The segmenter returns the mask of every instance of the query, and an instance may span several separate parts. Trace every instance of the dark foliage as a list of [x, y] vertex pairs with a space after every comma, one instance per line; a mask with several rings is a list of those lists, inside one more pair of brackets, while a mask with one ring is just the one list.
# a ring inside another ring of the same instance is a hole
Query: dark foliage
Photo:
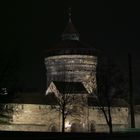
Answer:
[[[123, 98], [124, 99], [128, 99], [128, 86], [127, 81], [124, 76], [124, 75], [116, 65], [111, 60], [104, 57], [98, 57], [97, 74], [97, 92], [96, 97], [98, 105], [102, 111], [105, 117], [107, 124], [108, 124], [110, 133], [112, 133], [113, 129], [112, 120], [111, 111], [111, 107], [114, 106], [114, 101], [116, 101]], [[118, 104], [117, 105], [118, 107]], [[121, 107], [121, 104], [120, 105]]]

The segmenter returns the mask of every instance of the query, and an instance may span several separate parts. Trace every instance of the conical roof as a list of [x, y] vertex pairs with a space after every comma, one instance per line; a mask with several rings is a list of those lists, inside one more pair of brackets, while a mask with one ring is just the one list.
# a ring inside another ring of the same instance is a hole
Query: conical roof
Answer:
[[76, 29], [72, 22], [71, 17], [71, 12], [69, 15], [69, 20], [67, 25], [62, 35], [62, 40], [79, 40], [79, 33]]
[[67, 24], [65, 29], [63, 33], [62, 32], [61, 40], [59, 40], [59, 41], [55, 46], [51, 47], [50, 47], [46, 50], [45, 55], [45, 56], [49, 57], [47, 56], [62, 55], [78, 54], [81, 55], [97, 55], [97, 51], [94, 47], [94, 46], [89, 45], [79, 40], [79, 35], [80, 37], [79, 33], [73, 24], [71, 18], [71, 13], [69, 13], [69, 17], [68, 24]]
[[76, 29], [72, 22], [68, 22], [68, 23], [62, 35], [62, 37], [66, 35], [76, 35], [79, 39], [79, 33]]

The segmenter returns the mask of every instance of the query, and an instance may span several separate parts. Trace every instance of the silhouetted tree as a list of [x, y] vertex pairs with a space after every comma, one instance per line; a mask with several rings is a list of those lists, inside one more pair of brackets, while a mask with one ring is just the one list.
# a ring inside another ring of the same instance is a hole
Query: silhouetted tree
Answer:
[[131, 124], [131, 128], [135, 128], [135, 117], [134, 106], [134, 102], [133, 87], [133, 80], [132, 65], [132, 58], [131, 54], [128, 54], [128, 61], [129, 75], [129, 107], [130, 105], [129, 109], [130, 107], [130, 112]]
[[127, 98], [127, 94], [128, 90], [126, 79], [124, 76], [124, 75], [114, 63], [108, 59], [103, 58], [99, 58], [98, 60], [97, 71], [97, 92], [96, 97], [98, 105], [102, 111], [105, 117], [107, 123], [109, 127], [109, 132], [112, 133], [113, 129], [112, 123], [111, 108], [114, 103], [115, 100], [113, 99], [122, 98]]
[[60, 112], [62, 121], [62, 132], [65, 132], [65, 121], [68, 115], [74, 116], [77, 115], [75, 116], [80, 116], [82, 112], [81, 113], [80, 107], [81, 105], [82, 107], [85, 102], [85, 99], [87, 98], [83, 98], [85, 97], [77, 94], [75, 94], [76, 89], [72, 88], [68, 83], [70, 82], [65, 82], [67, 83], [65, 87], [64, 86], [63, 91], [62, 93], [58, 93], [58, 94], [54, 96], [54, 100], [56, 101], [56, 104], [51, 105], [51, 108], [56, 110], [56, 111]]
[[17, 53], [14, 49], [13, 51], [6, 54], [4, 55], [6, 56], [0, 56], [0, 88], [11, 88], [15, 89], [17, 87], [18, 81], [17, 83], [18, 78], [17, 78], [19, 62], [18, 62], [19, 60], [17, 59], [19, 59], [17, 55]]
[[4, 52], [0, 56], [0, 122], [3, 123], [9, 123], [12, 118], [13, 107], [12, 105], [8, 105], [9, 102], [13, 102], [12, 101], [15, 96], [16, 91], [17, 93], [17, 78], [16, 73], [18, 69], [18, 63], [17, 52], [13, 49], [10, 53], [8, 50]]
[[13, 105], [9, 105], [4, 103], [0, 105], [0, 122], [1, 124], [5, 124], [6, 123], [7, 124], [11, 122], [12, 120], [12, 115], [14, 110], [12, 109], [14, 108]]
[[72, 105], [74, 100], [74, 96], [73, 95], [69, 95], [67, 92], [67, 94], [64, 93], [60, 94], [57, 98], [56, 96], [57, 106], [52, 105], [52, 109], [55, 109], [61, 113], [62, 119], [62, 132], [65, 132], [65, 123], [66, 117], [72, 113], [70, 107], [69, 109], [70, 105]]

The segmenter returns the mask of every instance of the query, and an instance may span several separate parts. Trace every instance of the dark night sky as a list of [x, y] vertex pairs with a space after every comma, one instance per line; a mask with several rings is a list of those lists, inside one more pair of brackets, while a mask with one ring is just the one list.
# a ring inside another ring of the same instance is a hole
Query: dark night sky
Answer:
[[40, 89], [45, 88], [45, 70], [43, 56], [43, 51], [55, 43], [60, 36], [64, 29], [66, 25], [68, 20], [67, 11], [70, 5], [72, 8], [72, 20], [77, 29], [80, 33], [82, 40], [92, 45], [95, 39], [95, 33], [96, 35], [96, 48], [101, 50], [114, 57], [115, 60], [122, 66], [124, 70], [127, 70], [127, 55], [129, 51], [132, 55], [133, 61], [133, 69], [134, 89], [138, 96], [140, 93], [140, 89], [139, 85], [140, 81], [140, 73], [139, 75], [140, 67], [140, 43], [139, 39], [140, 35], [140, 16], [139, 5], [133, 1], [130, 2], [126, 1], [105, 1], [101, 0], [95, 1], [83, 0], [68, 1], [64, 3], [58, 0], [55, 1], [51, 0], [42, 1], [37, 0], [29, 1], [22, 1], [10, 1], [8, 4], [8, 45], [2, 48], [3, 53], [2, 57], [7, 60], [11, 56], [14, 58], [13, 61], [16, 61], [18, 80], [18, 86], [21, 86], [25, 88], [35, 88]]

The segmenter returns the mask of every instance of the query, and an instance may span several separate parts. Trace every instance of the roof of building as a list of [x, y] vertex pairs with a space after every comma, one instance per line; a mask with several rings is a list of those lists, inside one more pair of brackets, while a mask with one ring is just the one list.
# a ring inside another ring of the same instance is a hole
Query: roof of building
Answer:
[[[111, 106], [114, 107], [128, 107], [128, 103], [123, 99], [117, 98], [113, 99], [111, 102]], [[98, 102], [96, 98], [92, 96], [89, 96], [88, 99], [88, 105], [91, 106], [105, 106], [103, 107], [107, 106], [107, 102], [106, 101], [102, 102], [102, 104]]]
[[69, 8], [69, 14], [68, 12], [69, 18], [68, 23], [62, 35], [62, 40], [79, 40], [79, 34], [72, 22], [71, 15], [71, 8]]
[[[28, 91], [24, 92], [26, 91], [23, 92], [9, 93], [5, 95], [0, 95], [0, 103], [13, 103], [30, 104], [48, 104], [48, 105], [52, 104], [56, 104], [56, 98], [53, 96], [56, 96], [52, 93], [47, 95], [45, 95], [45, 91], [43, 94], [42, 92]], [[63, 93], [70, 94], [86, 94], [88, 93], [82, 83], [78, 82], [60, 82], [54, 81], [54, 83], [56, 87], [59, 91], [60, 93], [65, 94]]]
[[98, 50], [95, 49], [95, 46], [92, 46], [85, 43], [80, 40], [79, 37], [80, 36], [79, 33], [73, 24], [71, 20], [71, 18], [70, 18], [66, 27], [63, 33], [62, 32], [61, 40], [59, 40], [59, 42], [54, 46], [47, 49], [45, 53], [46, 56], [60, 55], [67, 54], [67, 55], [70, 54], [75, 54], [92, 55], [97, 55], [98, 51]]
[[[46, 95], [44, 94], [46, 93], [36, 92], [19, 92], [15, 94], [0, 95], [0, 103], [12, 103], [27, 104], [31, 104], [54, 105], [58, 102], [57, 101], [55, 97], [54, 93], [53, 93]], [[54, 82], [56, 86], [61, 93], [66, 93], [70, 94], [71, 92], [73, 95], [73, 90], [75, 94], [88, 94], [86, 90], [82, 84], [83, 83], [75, 82]], [[128, 107], [128, 103], [123, 99], [119, 98], [114, 98], [116, 99], [113, 99], [111, 103], [112, 103], [111, 106], [116, 107]], [[88, 100], [88, 105], [92, 107], [92, 106], [96, 106], [98, 107], [99, 105], [95, 97], [90, 95], [89, 95]], [[105, 102], [103, 105], [104, 106], [106, 106]], [[64, 88], [65, 85], [68, 88]]]
[[94, 47], [83, 42], [79, 40], [80, 41], [76, 40], [61, 40], [53, 47], [48, 48], [45, 52], [45, 56], [48, 57], [48, 56], [63, 55], [79, 54], [82, 55], [92, 55], [97, 56], [100, 52]]
[[50, 93], [52, 94], [47, 94], [45, 98], [45, 104], [48, 105], [56, 105], [57, 103], [57, 99], [54, 93]]
[[44, 94], [40, 92], [35, 92], [31, 91], [33, 92], [29, 91], [29, 92], [27, 91], [25, 92], [17, 92], [13, 94], [9, 93], [6, 95], [1, 95], [0, 98], [0, 103], [14, 103], [29, 104], [45, 104], [45, 92]]
[[85, 88], [81, 82], [65, 82], [53, 81], [53, 82], [58, 90], [61, 94], [88, 94], [87, 90]]
[[63, 33], [63, 35], [66, 34], [77, 34], [75, 35], [79, 36], [79, 33], [73, 24], [71, 20], [70, 19]]

